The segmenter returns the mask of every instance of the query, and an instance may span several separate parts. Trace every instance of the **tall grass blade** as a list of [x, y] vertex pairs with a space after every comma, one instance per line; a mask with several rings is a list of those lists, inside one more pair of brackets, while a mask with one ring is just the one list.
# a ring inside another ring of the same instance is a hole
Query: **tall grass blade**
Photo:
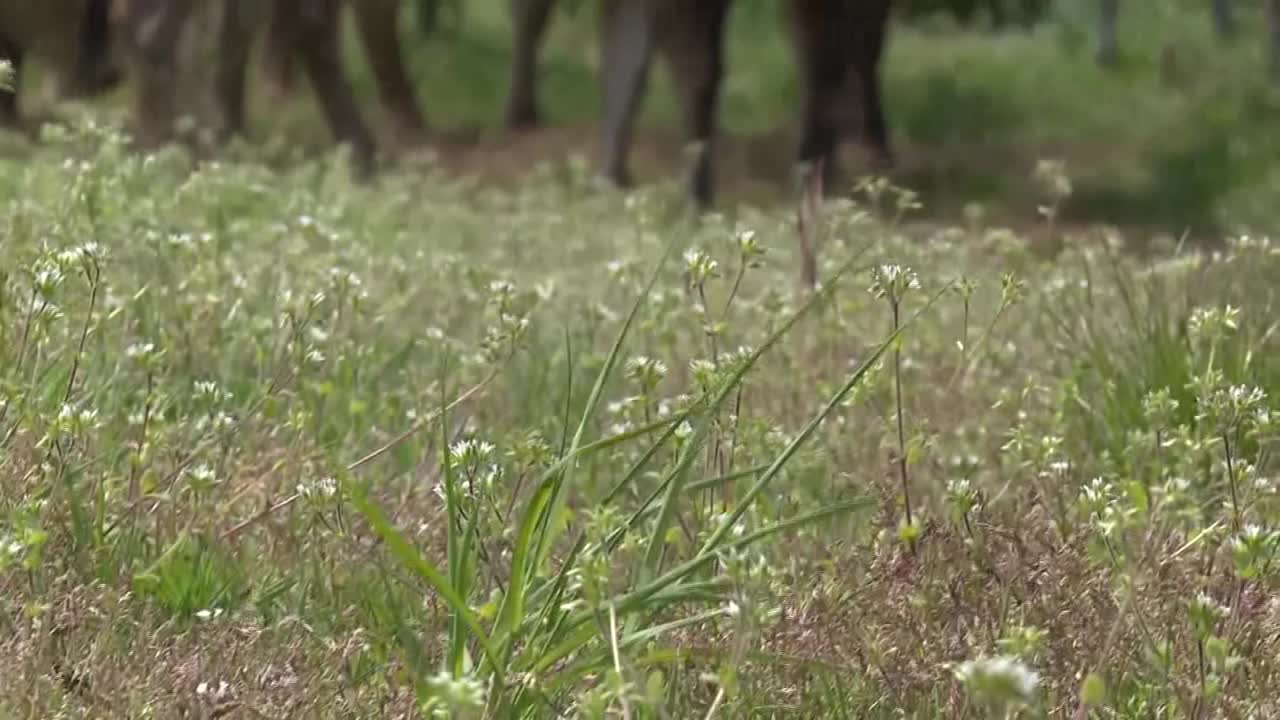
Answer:
[[347, 483], [347, 491], [353, 505], [364, 517], [374, 531], [398, 560], [430, 586], [461, 621], [476, 639], [492, 669], [496, 686], [501, 687], [505, 678], [500, 658], [479, 620], [469, 608], [463, 598], [443, 574], [404, 539], [403, 535], [393, 527], [377, 505], [370, 501], [364, 489], [358, 483]]

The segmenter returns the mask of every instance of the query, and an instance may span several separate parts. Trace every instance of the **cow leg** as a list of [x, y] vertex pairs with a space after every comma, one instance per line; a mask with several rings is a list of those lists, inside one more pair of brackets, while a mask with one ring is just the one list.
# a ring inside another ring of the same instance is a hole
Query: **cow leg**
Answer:
[[7, 127], [16, 125], [18, 118], [17, 100], [21, 81], [21, 76], [24, 56], [20, 48], [15, 44], [0, 39], [0, 59], [6, 60], [10, 63], [13, 74], [13, 87], [11, 92], [0, 88], [0, 127]]
[[124, 12], [124, 24], [131, 69], [136, 84], [133, 111], [138, 139], [145, 146], [156, 146], [172, 139], [177, 115], [178, 49], [181, 34], [193, 9], [193, 0], [130, 0]]
[[1098, 30], [1098, 43], [1097, 58], [1100, 63], [1106, 65], [1114, 64], [1118, 60], [1117, 32], [1116, 28], [1119, 8], [1119, 0], [1100, 0], [1100, 14]]
[[603, 172], [607, 179], [624, 188], [631, 180], [627, 165], [627, 156], [636, 114], [645, 88], [653, 51], [655, 22], [652, 0], [608, 0], [604, 9], [603, 74], [604, 112], [602, 134]]
[[110, 50], [110, 0], [88, 0], [85, 6], [81, 29], [81, 46], [78, 55], [78, 66], [76, 72], [77, 89], [87, 94], [94, 94], [106, 91], [116, 86], [121, 80], [119, 69], [112, 60]]
[[512, 0], [511, 7], [514, 29], [512, 65], [510, 71], [511, 82], [505, 106], [504, 121], [507, 128], [515, 130], [536, 127], [541, 123], [537, 100], [537, 75], [539, 50], [556, 0]]
[[846, 87], [851, 55], [843, 45], [847, 42], [858, 42], [858, 37], [845, 37], [847, 18], [831, 17], [832, 3], [821, 0], [797, 0], [790, 3], [793, 37], [803, 88], [801, 135], [797, 158], [803, 166], [821, 167], [825, 185], [829, 187], [834, 174], [834, 161], [839, 135], [840, 117], [838, 100]]
[[1235, 34], [1235, 25], [1231, 0], [1212, 0], [1211, 5], [1211, 9], [1215, 31], [1220, 38], [1229, 38]]
[[398, 33], [399, 0], [358, 0], [352, 4], [358, 30], [373, 72], [381, 102], [398, 139], [409, 144], [421, 144], [427, 133], [427, 127], [402, 57], [402, 49]]
[[295, 86], [294, 48], [292, 44], [294, 35], [291, 20], [288, 16], [278, 12], [272, 12], [266, 26], [264, 49], [262, 60], [262, 76], [270, 92], [276, 95], [282, 96], [290, 94]]
[[893, 165], [893, 157], [882, 102], [880, 67], [887, 32], [890, 7], [890, 0], [869, 0], [856, 6], [852, 20], [854, 26], [849, 34], [854, 40], [851, 56], [854, 72], [860, 88], [863, 116], [863, 140], [872, 155], [876, 167], [883, 170]]
[[277, 0], [276, 11], [285, 13], [295, 19], [296, 33], [291, 39], [291, 46], [295, 48], [333, 134], [339, 141], [351, 144], [356, 173], [362, 177], [372, 173], [374, 146], [371, 135], [359, 111], [352, 91], [342, 66], [339, 49], [340, 0]]
[[214, 84], [215, 97], [221, 116], [223, 138], [243, 133], [245, 128], [246, 79], [251, 46], [252, 35], [243, 0], [223, 0], [223, 12], [218, 40], [219, 54], [216, 62]]
[[675, 0], [661, 20], [662, 48], [667, 56], [681, 105], [686, 132], [696, 147], [690, 177], [690, 196], [699, 207], [706, 208], [712, 204], [714, 179], [713, 148], [719, 93], [723, 75], [723, 51], [724, 27], [730, 0], [707, 0], [697, 3]]
[[1266, 7], [1268, 48], [1269, 62], [1273, 81], [1280, 84], [1280, 0], [1268, 0]]

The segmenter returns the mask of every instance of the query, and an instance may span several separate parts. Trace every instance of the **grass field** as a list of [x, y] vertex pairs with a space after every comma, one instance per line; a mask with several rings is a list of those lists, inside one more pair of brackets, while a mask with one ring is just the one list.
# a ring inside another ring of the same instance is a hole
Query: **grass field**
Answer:
[[[902, 176], [827, 201], [812, 224], [821, 285], [804, 288], [794, 208], [777, 188], [699, 219], [689, 216], [669, 164], [670, 104], [659, 82], [645, 119], [655, 152], [648, 183], [629, 196], [598, 189], [584, 160], [531, 149], [517, 178], [458, 174], [504, 156], [512, 140], [487, 138], [465, 152], [407, 160], [366, 186], [351, 183], [341, 156], [305, 154], [279, 138], [324, 138], [305, 102], [257, 120], [253, 140], [208, 163], [171, 148], [144, 158], [128, 151], [108, 109], [47, 132], [41, 144], [6, 138], [0, 171], [0, 718], [102, 717], [805, 718], [1272, 718], [1280, 711], [1280, 497], [1276, 472], [1280, 249], [1264, 236], [1275, 224], [1275, 100], [1248, 36], [1221, 53], [1189, 6], [1159, 17], [1182, 69], [1160, 82], [1158, 36], [1133, 37], [1116, 76], [1094, 68], [1080, 18], [1001, 38], [924, 28], [897, 32], [888, 70], [899, 141], [910, 160]], [[501, 98], [501, 15], [479, 3], [462, 32], [414, 51], [438, 127], [491, 125]], [[737, 22], [725, 118], [741, 154], [755, 141], [778, 154], [790, 89], [784, 47], [757, 6], [745, 5]], [[581, 18], [552, 37], [548, 104], [559, 127], [582, 128], [594, 104]]]

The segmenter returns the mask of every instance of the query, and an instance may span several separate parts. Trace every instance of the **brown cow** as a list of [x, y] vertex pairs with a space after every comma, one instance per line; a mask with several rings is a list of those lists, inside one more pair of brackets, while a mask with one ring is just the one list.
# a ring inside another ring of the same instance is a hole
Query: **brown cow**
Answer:
[[45, 64], [54, 80], [54, 93], [60, 97], [72, 97], [96, 94], [110, 86], [114, 81], [105, 18], [106, 0], [2, 0], [0, 4], [0, 58], [8, 60], [15, 70], [15, 93], [0, 93], [0, 124], [11, 124], [17, 121], [17, 107], [21, 90], [23, 67], [29, 57], [35, 57]]
[[[730, 0], [605, 0], [602, 48], [604, 108], [601, 139], [604, 177], [623, 186], [630, 182], [626, 159], [633, 123], [655, 46], [663, 50], [672, 66], [687, 131], [699, 148], [690, 183], [690, 195], [700, 206], [710, 204], [713, 193], [712, 146], [718, 93], [723, 73], [723, 37]], [[828, 176], [834, 171], [835, 151], [847, 123], [842, 116], [849, 91], [855, 92], [861, 108], [863, 139], [880, 167], [893, 163], [881, 99], [879, 70], [888, 24], [890, 0], [788, 0], [785, 6], [804, 94], [798, 159], [803, 163], [821, 165]], [[554, 0], [512, 0], [516, 33], [505, 119], [510, 128], [537, 123], [536, 80], [537, 53]]]
[[517, 130], [531, 128], [540, 124], [541, 116], [538, 106], [536, 89], [537, 85], [536, 77], [540, 47], [556, 0], [511, 0], [511, 11], [514, 29], [510, 83], [504, 111], [504, 121], [508, 129]]
[[603, 171], [607, 179], [624, 186], [631, 183], [626, 161], [633, 125], [655, 47], [668, 57], [680, 102], [686, 132], [698, 148], [690, 178], [690, 196], [700, 207], [710, 205], [713, 194], [712, 147], [720, 85], [723, 77], [723, 38], [730, 0], [606, 0], [603, 16], [602, 62], [604, 103], [602, 126]]
[[[372, 170], [374, 147], [372, 136], [356, 102], [341, 62], [339, 42], [342, 0], [273, 0], [267, 4], [268, 18], [254, 13], [251, 0], [118, 0], [118, 21], [123, 30], [136, 86], [134, 111], [140, 139], [149, 146], [171, 139], [177, 111], [176, 59], [179, 39], [202, 3], [220, 3], [218, 65], [215, 71], [215, 95], [227, 134], [243, 131], [246, 74], [250, 51], [258, 27], [269, 26], [278, 41], [295, 54], [310, 82], [334, 136], [352, 147], [357, 172], [364, 174]], [[401, 61], [396, 26], [398, 0], [358, 0], [355, 15], [379, 85], [380, 94], [403, 131], [419, 131], [424, 127]]]
[[804, 164], [821, 164], [828, 179], [834, 170], [836, 150], [847, 123], [841, 115], [849, 90], [856, 92], [861, 116], [862, 140], [870, 152], [877, 167], [888, 168], [893, 162], [881, 97], [879, 69], [888, 27], [891, 0], [791, 0], [787, 5], [804, 91], [799, 159]]
[[[402, 57], [398, 26], [400, 0], [349, 0], [356, 26], [372, 70], [379, 98], [396, 140], [402, 144], [417, 145], [426, 141], [428, 126]], [[275, 12], [267, 26], [263, 68], [268, 87], [280, 94], [287, 94], [293, 87], [294, 71], [293, 24], [287, 16]]]

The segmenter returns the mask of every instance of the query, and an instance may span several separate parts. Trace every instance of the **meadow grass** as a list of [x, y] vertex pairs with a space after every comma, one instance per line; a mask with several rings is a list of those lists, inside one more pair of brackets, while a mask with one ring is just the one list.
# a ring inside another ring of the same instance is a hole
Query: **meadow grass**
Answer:
[[[888, 718], [893, 717], [1266, 718], [1280, 711], [1279, 499], [1275, 473], [1279, 247], [1263, 236], [1230, 234], [1217, 250], [1176, 242], [1128, 252], [1147, 237], [1070, 223], [1090, 185], [1069, 163], [1039, 162], [1009, 173], [1038, 219], [1009, 229], [976, 212], [957, 223], [914, 223], [935, 211], [929, 197], [877, 180], [806, 213], [820, 283], [804, 285], [794, 209], [737, 205], [694, 219], [671, 180], [625, 195], [597, 189], [580, 159], [534, 167], [515, 188], [497, 189], [425, 159], [353, 185], [340, 152], [269, 168], [270, 148], [243, 145], [217, 161], [196, 161], [178, 148], [136, 156], [116, 129], [86, 116], [0, 159], [0, 717]], [[1062, 100], [1065, 116], [1017, 125], [1016, 135], [1072, 129], [1090, 110]], [[980, 61], [978, 39], [957, 37], [939, 51]], [[1025, 61], [1043, 51], [1033, 38], [1005, 38]]]

